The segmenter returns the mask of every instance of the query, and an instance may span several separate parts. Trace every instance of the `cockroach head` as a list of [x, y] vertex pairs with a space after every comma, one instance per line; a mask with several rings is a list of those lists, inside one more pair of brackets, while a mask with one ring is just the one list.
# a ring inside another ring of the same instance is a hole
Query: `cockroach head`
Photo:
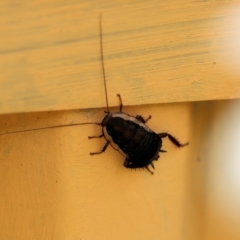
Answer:
[[107, 114], [103, 119], [101, 123], [102, 128], [103, 127], [106, 126], [107, 123], [112, 116], [113, 115], [109, 112], [104, 112]]

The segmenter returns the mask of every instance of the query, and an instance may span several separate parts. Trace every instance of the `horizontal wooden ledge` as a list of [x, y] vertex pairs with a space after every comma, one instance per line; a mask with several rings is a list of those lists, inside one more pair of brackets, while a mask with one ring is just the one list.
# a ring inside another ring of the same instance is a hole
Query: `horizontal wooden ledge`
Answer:
[[240, 19], [236, 6], [240, 2], [235, 0], [229, 6], [225, 1], [197, 2], [178, 0], [174, 6], [170, 3], [156, 4], [155, 0], [144, 3], [137, 1], [130, 1], [128, 6], [112, 5], [111, 1], [106, 1], [100, 6], [85, 2], [77, 3], [71, 2], [61, 7], [57, 1], [47, 2], [40, 4], [40, 0], [32, 2], [25, 0], [25, 4], [14, 8], [3, 1], [0, 5], [2, 23], [0, 41], [0, 113], [31, 112], [54, 110], [97, 108], [106, 106], [103, 79], [101, 69], [99, 34], [99, 11], [103, 13], [103, 32], [104, 54], [109, 102], [110, 107], [118, 105], [117, 93], [121, 93], [125, 105], [131, 105], [208, 100], [240, 98], [240, 38], [236, 24]]

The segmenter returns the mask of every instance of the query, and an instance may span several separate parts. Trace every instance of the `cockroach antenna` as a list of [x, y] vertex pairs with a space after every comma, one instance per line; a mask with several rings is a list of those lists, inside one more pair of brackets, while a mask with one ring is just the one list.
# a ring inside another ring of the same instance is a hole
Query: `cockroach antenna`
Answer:
[[26, 132], [35, 131], [47, 129], [59, 128], [64, 127], [68, 127], [72, 126], [71, 127], [75, 126], [84, 125], [92, 124], [99, 125], [100, 127], [101, 123], [95, 122], [87, 122], [85, 123], [81, 123], [71, 124], [59, 125], [44, 127], [40, 128], [36, 128], [23, 130], [12, 131], [3, 133], [0, 133], [0, 136], [10, 134], [18, 133], [22, 133]]
[[[0, 136], [10, 134], [27, 132], [34, 131], [42, 130], [47, 129], [59, 128], [64, 127], [69, 127], [82, 125], [86, 125], [93, 124], [101, 126], [101, 123], [97, 122], [87, 122], [83, 123], [79, 123], [71, 124], [60, 125], [50, 126], [46, 127], [29, 129], [23, 130], [13, 131], [2, 133], [0, 133]], [[110, 113], [108, 103], [107, 89], [106, 82], [105, 72], [104, 61], [103, 52], [102, 29], [102, 16], [100, 12], [99, 18], [99, 22], [100, 40], [100, 51], [102, 66], [102, 71], [104, 82], [105, 95], [106, 99], [106, 103], [107, 111], [104, 112], [106, 113]]]
[[100, 12], [99, 19], [99, 23], [100, 39], [100, 51], [101, 59], [102, 67], [102, 71], [104, 83], [105, 95], [106, 101], [106, 105], [107, 109], [106, 113], [107, 113], [111, 112], [109, 111], [108, 98], [107, 92], [106, 79], [105, 68], [104, 63], [103, 48], [102, 31], [102, 16]]

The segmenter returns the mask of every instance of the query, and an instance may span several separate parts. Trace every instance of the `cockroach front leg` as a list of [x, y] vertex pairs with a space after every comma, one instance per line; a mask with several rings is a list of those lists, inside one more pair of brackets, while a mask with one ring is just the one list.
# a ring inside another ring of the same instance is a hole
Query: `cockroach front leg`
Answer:
[[151, 119], [151, 115], [149, 115], [149, 117], [145, 119], [140, 115], [137, 115], [136, 118], [137, 119], [141, 122], [145, 124], [146, 122], [147, 124], [147, 121]]
[[122, 112], [123, 105], [121, 96], [119, 95], [121, 94], [117, 94], [118, 98], [119, 98], [120, 104], [119, 111]]

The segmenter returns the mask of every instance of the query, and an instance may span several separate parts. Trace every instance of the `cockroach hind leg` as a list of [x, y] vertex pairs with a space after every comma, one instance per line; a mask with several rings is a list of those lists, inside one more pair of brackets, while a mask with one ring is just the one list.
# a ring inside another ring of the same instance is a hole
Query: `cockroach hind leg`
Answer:
[[101, 138], [105, 135], [102, 134], [98, 136], [88, 136], [88, 139], [97, 138]]
[[178, 147], [183, 147], [188, 145], [190, 143], [188, 142], [184, 144], [181, 144], [177, 139], [170, 134], [166, 133], [168, 132], [162, 132], [164, 133], [160, 133], [157, 135], [161, 138], [163, 138], [168, 137], [171, 142]]
[[105, 152], [105, 151], [107, 148], [110, 142], [106, 142], [106, 143], [101, 151], [97, 152], [90, 152], [90, 155], [95, 155], [100, 154], [104, 152]]
[[157, 134], [160, 138], [164, 138], [168, 136], [168, 133], [164, 132], [163, 133], [159, 133]]
[[127, 168], [136, 169], [140, 167], [135, 165], [127, 158], [126, 158], [123, 165], [125, 165], [123, 166]]
[[127, 158], [126, 158], [123, 165], [125, 166], [123, 167], [130, 168], [134, 168], [130, 166], [132, 166], [132, 165], [129, 159]]
[[[139, 169], [139, 167], [133, 164], [132, 165], [132, 161], [131, 163], [130, 161], [127, 157], [124, 162], [124, 166], [127, 168], [134, 169], [136, 170], [138, 167]], [[145, 166], [146, 169], [152, 174], [153, 174], [155, 173], [151, 171], [148, 166]], [[151, 162], [151, 167], [152, 165], [154, 169], [154, 167]]]
[[122, 95], [118, 94], [117, 95], [119, 99], [120, 103], [119, 111], [122, 112], [123, 105], [121, 96]]
[[150, 163], [153, 169], [155, 169], [155, 167], [152, 161], [151, 163]]
[[151, 119], [151, 115], [149, 115], [149, 117], [145, 119], [145, 117], [144, 119], [141, 115], [137, 115], [136, 118], [137, 119], [141, 122], [145, 124], [146, 122], [147, 124], [147, 121]]
[[150, 170], [148, 166], [145, 167], [153, 176], [154, 172]]
[[168, 152], [165, 150], [161, 149], [158, 151], [163, 152]]
[[174, 137], [170, 134], [167, 135], [169, 139], [172, 143], [178, 147], [183, 147], [188, 145], [190, 143], [188, 142], [183, 144], [181, 143]]

